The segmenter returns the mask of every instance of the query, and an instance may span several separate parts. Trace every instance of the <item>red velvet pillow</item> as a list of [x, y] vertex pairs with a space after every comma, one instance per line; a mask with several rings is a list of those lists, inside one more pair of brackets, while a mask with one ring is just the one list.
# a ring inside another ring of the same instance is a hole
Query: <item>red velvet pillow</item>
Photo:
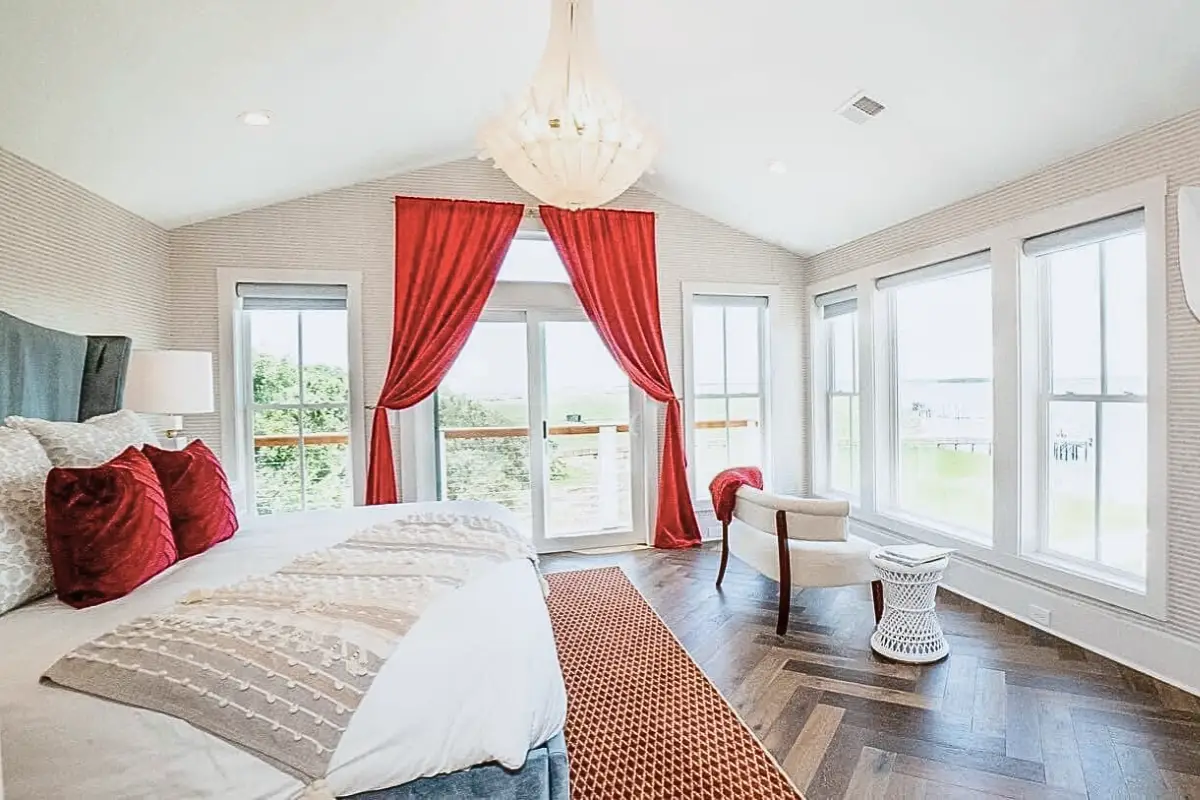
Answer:
[[181, 450], [164, 450], [147, 444], [143, 451], [155, 470], [162, 485], [170, 515], [171, 524], [180, 560], [196, 555], [233, 536], [238, 527], [237, 515], [227, 477], [215, 454], [200, 440], [195, 440]]
[[58, 598], [79, 609], [122, 597], [178, 560], [163, 489], [148, 459], [134, 446], [107, 463], [93, 468], [54, 468], [49, 473], [46, 486], [46, 518], [47, 540]]

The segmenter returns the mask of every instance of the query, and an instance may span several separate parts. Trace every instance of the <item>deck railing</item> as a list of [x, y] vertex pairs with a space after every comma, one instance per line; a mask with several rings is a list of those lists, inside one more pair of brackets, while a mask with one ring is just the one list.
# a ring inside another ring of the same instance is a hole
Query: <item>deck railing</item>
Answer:
[[[470, 439], [515, 438], [530, 436], [530, 428], [521, 426], [507, 427], [455, 427], [441, 428], [439, 432], [446, 439]], [[629, 433], [629, 425], [625, 423], [595, 424], [570, 423], [550, 426], [547, 431], [550, 436], [597, 435], [604, 430], [612, 430], [617, 433]], [[254, 436], [254, 447], [286, 447], [300, 445], [301, 439], [300, 434], [269, 434]], [[305, 446], [334, 445], [344, 445], [349, 443], [349, 433], [307, 433], [302, 437]], [[744, 420], [729, 420], [697, 421], [694, 428], [702, 430], [713, 430], [727, 428], [746, 428], [757, 424], [757, 421]]]
[[[573, 477], [564, 480], [554, 479], [549, 489], [555, 503], [567, 503], [568, 507], [557, 506], [559, 520], [572, 527], [576, 519], [581, 526], [595, 530], [615, 529], [628, 524], [628, 518], [622, 522], [622, 499], [628, 513], [628, 475], [630, 455], [627, 439], [622, 440], [621, 435], [631, 431], [628, 422], [572, 423], [551, 425], [545, 430], [549, 437], [595, 436], [595, 444], [584, 441], [581, 445], [565, 442], [557, 455], [573, 465]], [[447, 470], [453, 457], [453, 448], [447, 449], [447, 443], [530, 437], [531, 429], [526, 426], [498, 427], [447, 427], [439, 429], [437, 441], [441, 486], [448, 486]], [[256, 435], [253, 442], [256, 448], [296, 447], [302, 442], [307, 447], [349, 444], [349, 433], [316, 432], [303, 434], [278, 434]], [[530, 492], [526, 491], [471, 499], [490, 500], [512, 508], [519, 514], [529, 514]], [[757, 420], [699, 421], [694, 426], [701, 430], [744, 429], [758, 426]]]

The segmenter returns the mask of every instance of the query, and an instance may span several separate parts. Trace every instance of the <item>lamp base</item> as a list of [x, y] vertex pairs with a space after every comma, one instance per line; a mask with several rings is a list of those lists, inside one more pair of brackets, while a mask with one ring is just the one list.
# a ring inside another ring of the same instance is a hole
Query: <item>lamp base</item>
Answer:
[[165, 432], [165, 438], [168, 446], [166, 449], [182, 450], [188, 443], [188, 439], [184, 433], [183, 428], [183, 417], [178, 415], [168, 417], [169, 425]]

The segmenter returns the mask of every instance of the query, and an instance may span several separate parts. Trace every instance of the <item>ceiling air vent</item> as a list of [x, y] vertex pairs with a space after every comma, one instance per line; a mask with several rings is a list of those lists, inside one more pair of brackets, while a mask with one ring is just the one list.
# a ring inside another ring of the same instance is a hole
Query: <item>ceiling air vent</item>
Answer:
[[885, 110], [885, 106], [881, 103], [860, 91], [852, 97], [838, 109], [838, 114], [857, 124], [861, 124], [877, 116]]

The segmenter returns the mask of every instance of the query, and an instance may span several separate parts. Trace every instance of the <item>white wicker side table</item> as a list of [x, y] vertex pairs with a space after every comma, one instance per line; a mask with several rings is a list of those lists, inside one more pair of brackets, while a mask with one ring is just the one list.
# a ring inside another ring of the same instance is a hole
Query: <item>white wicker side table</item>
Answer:
[[884, 602], [883, 614], [870, 641], [872, 649], [881, 656], [900, 662], [919, 664], [935, 662], [947, 656], [950, 648], [935, 613], [936, 590], [950, 558], [944, 557], [932, 562], [910, 567], [879, 557], [884, 548], [879, 548], [871, 552], [870, 559], [883, 586]]

